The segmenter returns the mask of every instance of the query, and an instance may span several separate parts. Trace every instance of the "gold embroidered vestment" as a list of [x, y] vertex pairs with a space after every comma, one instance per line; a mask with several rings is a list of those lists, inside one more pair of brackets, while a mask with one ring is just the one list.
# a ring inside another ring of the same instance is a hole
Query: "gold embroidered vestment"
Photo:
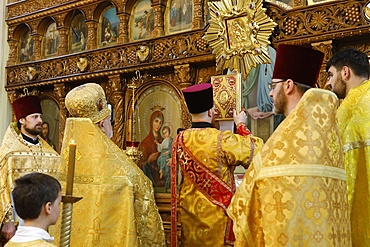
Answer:
[[14, 242], [10, 241], [3, 247], [55, 247], [57, 246], [53, 244], [44, 240], [34, 240], [36, 241], [24, 242]]
[[63, 187], [66, 183], [66, 178], [68, 170], [68, 149], [72, 139], [76, 144], [76, 157], [73, 196], [83, 196], [82, 200], [73, 205], [73, 213], [70, 242], [72, 246], [138, 246], [143, 247], [164, 246], [165, 242], [163, 226], [154, 198], [154, 191], [151, 182], [130, 158], [105, 135], [97, 125], [93, 124], [89, 118], [67, 118], [62, 150], [62, 162], [58, 175]]
[[237, 190], [228, 209], [228, 213], [234, 221], [234, 232], [236, 236], [235, 246], [272, 246], [351, 246], [350, 228], [343, 154], [338, 126], [336, 120], [337, 97], [331, 92], [319, 89], [310, 89], [303, 96], [295, 108], [277, 128], [254, 159], [252, 164], [247, 171], [240, 186]]
[[370, 127], [370, 110], [369, 106], [370, 98], [370, 80], [367, 80], [359, 86], [351, 90], [338, 108], [338, 121], [343, 143], [345, 165], [347, 173], [347, 184], [351, 219], [352, 239], [353, 246], [370, 246]]
[[[234, 134], [229, 131], [222, 132], [214, 128], [194, 128], [183, 131], [183, 143], [192, 154], [218, 178], [228, 185], [235, 190], [233, 173], [235, 166], [240, 165], [247, 167], [251, 161], [251, 157], [259, 151], [262, 146], [263, 142], [260, 138], [251, 136], [245, 137]], [[215, 247], [228, 246], [225, 242], [225, 233], [228, 226], [227, 223], [228, 218], [224, 209], [210, 201], [197, 187], [188, 177], [183, 175], [182, 180], [179, 199], [179, 220], [182, 226], [182, 234], [181, 238], [182, 246], [211, 246]], [[210, 186], [209, 181], [204, 183], [204, 186]], [[177, 159], [183, 159], [181, 153]]]
[[26, 174], [33, 172], [41, 172], [55, 177], [60, 162], [60, 158], [57, 152], [51, 147], [41, 138], [39, 138], [39, 145], [31, 145], [25, 143], [17, 127], [15, 122], [10, 124], [4, 136], [0, 151], [0, 196], [1, 200], [0, 205], [0, 222], [3, 222], [5, 216], [11, 208], [11, 198], [10, 196], [14, 186], [13, 187], [14, 180]]

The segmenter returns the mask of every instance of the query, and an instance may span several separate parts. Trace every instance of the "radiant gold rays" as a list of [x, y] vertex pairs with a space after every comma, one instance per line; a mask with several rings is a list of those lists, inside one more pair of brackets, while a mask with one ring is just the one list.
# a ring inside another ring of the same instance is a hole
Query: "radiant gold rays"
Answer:
[[223, 0], [216, 2], [209, 2], [210, 16], [209, 26], [203, 39], [207, 41], [212, 48], [213, 52], [216, 56], [217, 70], [229, 69], [241, 73], [244, 79], [248, 74], [250, 69], [258, 64], [263, 64], [270, 63], [270, 57], [268, 52], [269, 38], [274, 28], [277, 24], [270, 19], [265, 13], [265, 9], [262, 6], [262, 0]]

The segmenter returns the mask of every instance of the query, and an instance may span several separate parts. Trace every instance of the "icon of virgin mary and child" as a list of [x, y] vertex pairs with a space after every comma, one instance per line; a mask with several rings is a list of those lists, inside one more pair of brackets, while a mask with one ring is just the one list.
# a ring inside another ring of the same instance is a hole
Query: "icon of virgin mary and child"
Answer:
[[166, 125], [163, 126], [164, 120], [164, 116], [162, 112], [156, 109], [151, 115], [150, 120], [150, 130], [147, 136], [140, 142], [139, 147], [143, 154], [142, 158], [138, 164], [146, 175], [150, 178], [153, 183], [153, 187], [161, 187], [170, 188], [170, 172], [171, 154], [171, 150], [173, 139], [171, 136], [171, 130], [170, 126]]

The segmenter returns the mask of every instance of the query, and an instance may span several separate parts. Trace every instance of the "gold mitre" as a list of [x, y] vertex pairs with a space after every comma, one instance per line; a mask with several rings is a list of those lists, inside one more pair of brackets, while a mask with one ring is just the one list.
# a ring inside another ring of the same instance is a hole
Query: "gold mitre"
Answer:
[[65, 104], [70, 114], [74, 117], [90, 118], [94, 124], [106, 118], [110, 114], [110, 110], [107, 106], [107, 102], [103, 88], [99, 84], [93, 83], [86, 83], [75, 88], [70, 91], [67, 95], [65, 99]]

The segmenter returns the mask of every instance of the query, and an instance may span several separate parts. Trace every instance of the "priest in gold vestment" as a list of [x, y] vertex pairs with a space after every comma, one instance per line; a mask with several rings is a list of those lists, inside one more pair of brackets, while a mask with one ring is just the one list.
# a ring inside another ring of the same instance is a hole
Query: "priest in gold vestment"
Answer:
[[[182, 131], [177, 137], [173, 144], [172, 173], [172, 190], [172, 208], [176, 208], [177, 195], [173, 192], [177, 191], [175, 179], [176, 170], [174, 166], [178, 165], [182, 175], [179, 192], [179, 221], [181, 225], [181, 246], [188, 247], [205, 246], [216, 247], [233, 245], [234, 239], [231, 220], [226, 216], [226, 209], [235, 190], [234, 176], [233, 172], [236, 166], [241, 165], [247, 168], [253, 157], [262, 147], [263, 142], [260, 138], [252, 136], [245, 126], [246, 114], [242, 112], [234, 116], [235, 121], [238, 125], [239, 134], [243, 129], [245, 136], [234, 134], [230, 131], [221, 131], [213, 127], [214, 114], [213, 107], [213, 96], [212, 83], [204, 83], [191, 86], [183, 90], [185, 100], [192, 117], [192, 128]], [[172, 220], [172, 226], [176, 226], [176, 220]], [[171, 216], [176, 217], [175, 209]], [[176, 235], [172, 235], [172, 242], [176, 236]], [[178, 243], [173, 242], [172, 247]]]
[[234, 231], [236, 238], [235, 246], [268, 246], [272, 247], [281, 246], [351, 246], [349, 215], [346, 186], [346, 177], [340, 136], [336, 118], [336, 110], [338, 106], [338, 100], [335, 94], [321, 89], [308, 89], [314, 86], [317, 80], [323, 57], [323, 53], [306, 48], [288, 45], [279, 45], [271, 87], [270, 95], [273, 99], [275, 113], [286, 115], [286, 119], [280, 124], [264, 145], [262, 149], [253, 160], [252, 164], [248, 169], [228, 208], [228, 213], [234, 221]]
[[347, 173], [347, 183], [351, 223], [352, 240], [353, 246], [370, 246], [370, 127], [370, 89], [369, 70], [369, 62], [368, 55], [353, 48], [348, 48], [339, 51], [329, 60], [326, 67], [329, 75], [329, 80], [327, 84], [328, 89], [332, 90], [338, 97], [343, 100], [338, 109], [337, 117], [342, 138], [344, 154], [345, 165]]
[[37, 96], [27, 95], [16, 100], [12, 103], [12, 107], [17, 120], [17, 122], [12, 122], [6, 130], [0, 150], [0, 218], [2, 226], [2, 233], [7, 240], [15, 234], [15, 226], [19, 220], [12, 205], [11, 192], [13, 188], [15, 179], [32, 172], [40, 172], [55, 176], [60, 160], [59, 154], [42, 139], [38, 137], [42, 130], [41, 126], [42, 122], [42, 111], [39, 98]]
[[65, 184], [68, 170], [68, 149], [72, 139], [76, 145], [76, 158], [73, 195], [84, 198], [73, 206], [73, 215], [70, 242], [71, 246], [125, 246], [129, 247], [142, 246], [152, 247], [157, 246], [165, 246], [164, 231], [161, 218], [158, 212], [154, 197], [154, 193], [151, 182], [136, 165], [127, 157], [123, 151], [110, 140], [113, 134], [110, 119], [110, 110], [108, 109], [104, 91], [100, 85], [93, 83], [87, 83], [75, 88], [68, 93], [65, 100], [65, 105], [73, 118], [67, 118], [61, 154], [62, 162], [58, 175], [61, 185]]

